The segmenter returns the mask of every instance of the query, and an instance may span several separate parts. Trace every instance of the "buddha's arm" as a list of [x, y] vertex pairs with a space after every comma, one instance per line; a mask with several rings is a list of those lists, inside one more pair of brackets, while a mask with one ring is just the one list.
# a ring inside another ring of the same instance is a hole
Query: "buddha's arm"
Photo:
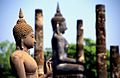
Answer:
[[76, 64], [76, 60], [71, 58], [66, 57], [62, 57], [62, 55], [60, 58], [61, 62], [65, 63], [69, 63]]
[[15, 57], [11, 57], [12, 61], [12, 62], [17, 73], [18, 78], [26, 78], [25, 70], [23, 60], [18, 56], [13, 56]]
[[61, 62], [66, 63], [76, 63], [76, 60], [71, 58], [65, 57], [64, 54], [65, 50], [62, 42], [58, 41], [58, 47], [57, 45], [58, 48], [59, 58]]

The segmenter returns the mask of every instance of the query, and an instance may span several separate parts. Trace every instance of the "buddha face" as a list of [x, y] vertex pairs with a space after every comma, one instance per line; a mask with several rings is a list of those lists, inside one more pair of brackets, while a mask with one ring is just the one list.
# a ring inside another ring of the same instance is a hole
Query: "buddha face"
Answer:
[[30, 33], [26, 36], [25, 37], [23, 40], [23, 42], [24, 46], [28, 48], [28, 49], [33, 48], [33, 47], [36, 42], [36, 40], [35, 40], [33, 32]]
[[59, 25], [59, 31], [64, 34], [66, 29], [67, 29], [65, 21], [63, 23], [62, 21]]

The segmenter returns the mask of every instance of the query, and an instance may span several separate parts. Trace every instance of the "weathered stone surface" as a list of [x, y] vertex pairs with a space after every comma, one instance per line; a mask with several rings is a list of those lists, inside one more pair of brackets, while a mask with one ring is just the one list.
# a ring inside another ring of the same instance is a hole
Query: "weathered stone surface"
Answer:
[[35, 35], [36, 43], [35, 47], [34, 51], [35, 49], [34, 53], [34, 57], [37, 63], [38, 67], [38, 72], [39, 70], [38, 74], [40, 75], [44, 74], [44, 58], [43, 45], [43, 14], [41, 9], [36, 9], [35, 12]]
[[20, 8], [19, 17], [19, 18], [16, 24], [13, 29], [13, 33], [16, 43], [16, 50], [11, 54], [10, 59], [11, 67], [16, 77], [17, 78], [38, 78], [38, 74], [37, 67], [38, 69], [36, 61], [30, 56], [29, 49], [32, 48], [33, 48], [35, 41], [36, 43], [34, 36], [32, 27], [26, 23], [26, 22], [23, 18], [23, 14], [21, 9]]
[[83, 42], [84, 42], [83, 37], [83, 21], [81, 20], [77, 20], [77, 36], [76, 43], [77, 41], [76, 46], [76, 58], [78, 59], [75, 59], [79, 62], [84, 62], [84, 55]]
[[100, 4], [98, 5], [96, 5], [96, 46], [97, 60], [97, 73], [98, 77], [96, 78], [107, 78], [107, 63], [106, 59], [107, 61], [106, 47], [106, 40], [105, 25], [105, 6]]
[[110, 66], [111, 70], [111, 78], [120, 78], [120, 59], [119, 50], [119, 46], [112, 45], [111, 47], [110, 45], [110, 64], [111, 68]]

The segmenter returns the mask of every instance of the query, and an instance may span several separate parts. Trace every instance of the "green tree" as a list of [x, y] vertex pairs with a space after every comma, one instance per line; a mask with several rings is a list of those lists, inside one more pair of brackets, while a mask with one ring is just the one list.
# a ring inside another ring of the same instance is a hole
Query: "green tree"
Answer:
[[84, 47], [85, 59], [85, 70], [86, 78], [96, 78], [97, 76], [97, 70], [95, 69], [97, 69], [96, 65], [97, 67], [96, 62], [96, 45], [94, 41], [90, 39], [86, 38], [84, 39], [85, 43]]
[[44, 53], [44, 57], [45, 61], [46, 61], [52, 57], [52, 49], [50, 48], [45, 48]]
[[14, 76], [13, 76], [10, 64], [10, 55], [13, 51], [14, 53], [15, 48], [15, 44], [8, 41], [3, 41], [1, 42], [0, 43], [0, 78], [14, 78]]

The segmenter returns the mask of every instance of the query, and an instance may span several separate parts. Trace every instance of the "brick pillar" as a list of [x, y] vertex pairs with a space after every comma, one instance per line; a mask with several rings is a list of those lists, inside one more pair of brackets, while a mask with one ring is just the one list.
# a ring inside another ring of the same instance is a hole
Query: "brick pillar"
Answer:
[[111, 78], [120, 78], [120, 61], [119, 50], [119, 46], [110, 46], [110, 64], [111, 74]]
[[82, 62], [83, 64], [84, 60], [84, 55], [83, 42], [84, 41], [83, 38], [83, 21], [81, 20], [77, 20], [77, 37], [76, 41], [77, 39], [76, 50], [76, 55], [77, 59], [75, 59], [79, 62]]
[[44, 74], [44, 58], [43, 45], [43, 14], [41, 9], [36, 9], [35, 12], [35, 34], [36, 44], [34, 52], [34, 57], [37, 63], [38, 67], [38, 73], [39, 75]]
[[97, 59], [97, 78], [107, 78], [107, 60], [106, 45], [106, 39], [105, 24], [105, 6], [100, 4], [98, 5], [96, 5], [96, 51], [97, 55], [96, 53]]

